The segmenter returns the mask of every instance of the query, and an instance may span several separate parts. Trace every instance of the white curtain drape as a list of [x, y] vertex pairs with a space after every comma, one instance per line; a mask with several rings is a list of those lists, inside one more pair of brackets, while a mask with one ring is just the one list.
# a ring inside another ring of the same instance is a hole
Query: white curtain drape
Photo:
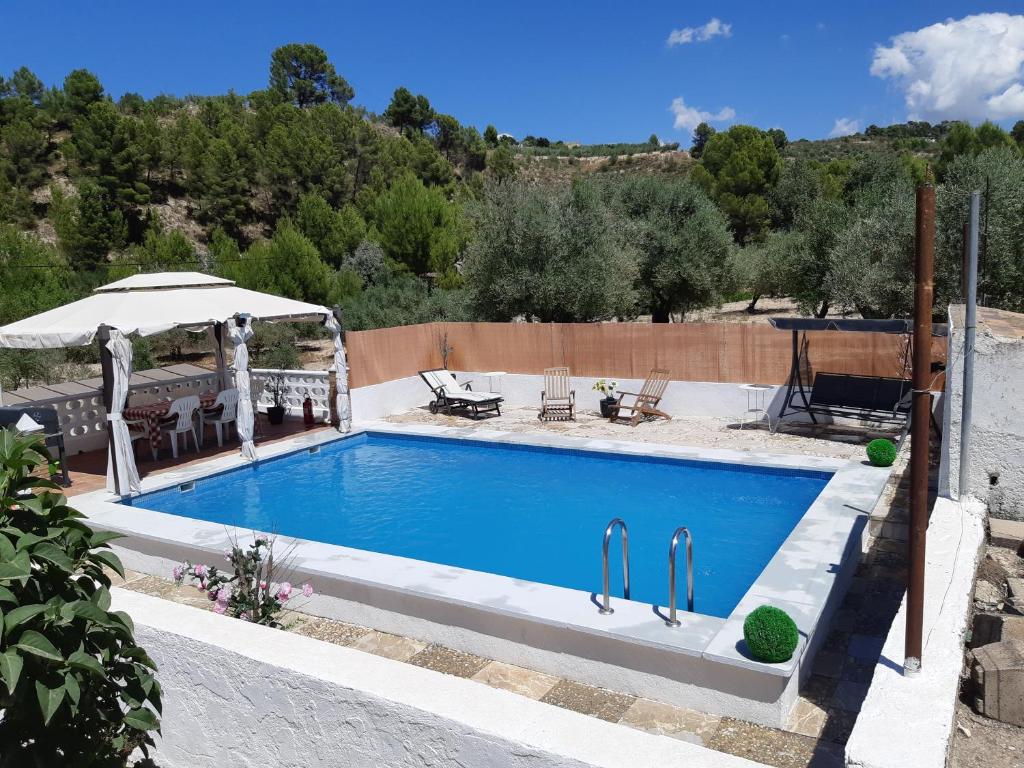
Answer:
[[325, 327], [331, 332], [333, 337], [337, 392], [336, 399], [336, 407], [339, 417], [339, 431], [343, 433], [351, 432], [351, 412], [347, 358], [342, 338], [340, 325], [338, 321], [333, 315], [329, 315], [325, 321]]
[[[106, 346], [112, 357], [113, 365], [112, 400], [111, 408], [107, 415], [107, 427], [113, 437], [112, 446], [108, 443], [107, 489], [113, 493], [119, 488], [121, 494], [136, 493], [141, 491], [139, 474], [136, 465], [128, 428], [124, 421], [122, 412], [127, 400], [130, 379], [132, 374], [132, 346], [130, 341], [120, 330], [110, 329], [110, 338]], [[114, 468], [116, 463], [117, 482], [115, 485]]]
[[216, 325], [208, 326], [207, 331], [209, 340], [213, 348], [217, 370], [221, 381], [221, 390], [231, 388], [232, 384], [227, 371], [225, 347], [227, 329], [226, 324], [221, 324], [221, 332], [218, 337]]
[[235, 386], [238, 391], [238, 403], [236, 415], [236, 428], [242, 445], [241, 454], [250, 461], [257, 458], [253, 441], [254, 425], [254, 414], [251, 393], [247, 346], [246, 342], [252, 337], [253, 333], [250, 322], [240, 327], [234, 320], [229, 320], [227, 326], [229, 337], [234, 347], [232, 366], [234, 372]]

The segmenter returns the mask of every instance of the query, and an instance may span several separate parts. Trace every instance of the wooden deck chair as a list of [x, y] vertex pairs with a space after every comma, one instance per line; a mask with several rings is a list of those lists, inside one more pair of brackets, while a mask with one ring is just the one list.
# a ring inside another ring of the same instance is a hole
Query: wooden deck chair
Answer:
[[[610, 421], [628, 420], [630, 426], [635, 426], [645, 419], [660, 417], [671, 420], [671, 416], [658, 408], [669, 382], [669, 371], [661, 369], [652, 369], [639, 393], [619, 392], [618, 400], [611, 408]], [[633, 401], [629, 403], [624, 402], [624, 397], [632, 397]], [[623, 415], [622, 411], [628, 411], [629, 415]]]
[[575, 392], [571, 388], [569, 367], [555, 367], [544, 369], [544, 388], [541, 394], [542, 406], [539, 418], [544, 421], [553, 420], [574, 420], [575, 400]]

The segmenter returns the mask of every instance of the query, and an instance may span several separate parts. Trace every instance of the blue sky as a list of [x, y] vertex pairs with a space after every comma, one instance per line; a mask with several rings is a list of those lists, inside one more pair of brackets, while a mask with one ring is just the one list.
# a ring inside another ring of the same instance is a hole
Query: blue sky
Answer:
[[[266, 86], [270, 51], [284, 42], [312, 42], [321, 46], [356, 90], [355, 102], [381, 112], [399, 84], [427, 95], [437, 109], [481, 128], [493, 122], [500, 131], [588, 142], [645, 140], [651, 133], [687, 144], [693, 120], [710, 115], [721, 128], [735, 121], [785, 129], [791, 138], [820, 138], [875, 123], [901, 122], [911, 115], [928, 119], [993, 117], [1007, 125], [1024, 116], [1023, 56], [1024, 16], [987, 15], [1020, 12], [1020, 4], [931, 1], [752, 3], [748, 2], [664, 3], [587, 2], [551, 3], [263, 2], [104, 2], [53, 4], [12, 0], [6, 3], [0, 39], [0, 74], [26, 64], [48, 84], [60, 82], [68, 71], [81, 66], [94, 71], [115, 98], [124, 92], [188, 94], [243, 93]], [[943, 61], [953, 60], [972, 70], [952, 85], [941, 74]], [[996, 47], [989, 24], [1011, 26]]]

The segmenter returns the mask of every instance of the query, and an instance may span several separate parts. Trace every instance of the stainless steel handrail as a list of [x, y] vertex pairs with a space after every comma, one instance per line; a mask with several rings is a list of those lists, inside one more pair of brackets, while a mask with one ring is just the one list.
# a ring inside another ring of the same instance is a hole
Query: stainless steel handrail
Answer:
[[604, 615], [615, 613], [610, 604], [610, 585], [609, 548], [611, 537], [615, 527], [620, 525], [622, 545], [624, 598], [628, 600], [630, 596], [629, 569], [628, 538], [627, 526], [621, 518], [615, 518], [607, 526], [604, 535], [602, 548], [603, 564], [603, 604], [598, 613]]
[[693, 564], [692, 551], [692, 536], [686, 527], [680, 527], [674, 532], [671, 542], [669, 552], [669, 617], [666, 621], [666, 626], [677, 627], [682, 623], [677, 619], [676, 596], [676, 551], [678, 542], [681, 535], [686, 537], [687, 583], [687, 593], [688, 611], [692, 613], [694, 608]]

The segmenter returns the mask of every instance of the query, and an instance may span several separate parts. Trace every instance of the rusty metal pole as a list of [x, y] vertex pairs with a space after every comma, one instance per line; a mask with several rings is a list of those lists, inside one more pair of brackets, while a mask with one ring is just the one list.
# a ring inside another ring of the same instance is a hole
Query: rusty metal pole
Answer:
[[935, 189], [929, 182], [917, 189], [915, 263], [913, 388], [911, 448], [911, 506], [909, 538], [909, 567], [907, 587], [907, 613], [904, 673], [912, 676], [920, 671], [922, 658], [926, 540], [928, 521], [928, 490], [931, 401], [930, 385], [932, 354], [933, 273], [935, 228]]

